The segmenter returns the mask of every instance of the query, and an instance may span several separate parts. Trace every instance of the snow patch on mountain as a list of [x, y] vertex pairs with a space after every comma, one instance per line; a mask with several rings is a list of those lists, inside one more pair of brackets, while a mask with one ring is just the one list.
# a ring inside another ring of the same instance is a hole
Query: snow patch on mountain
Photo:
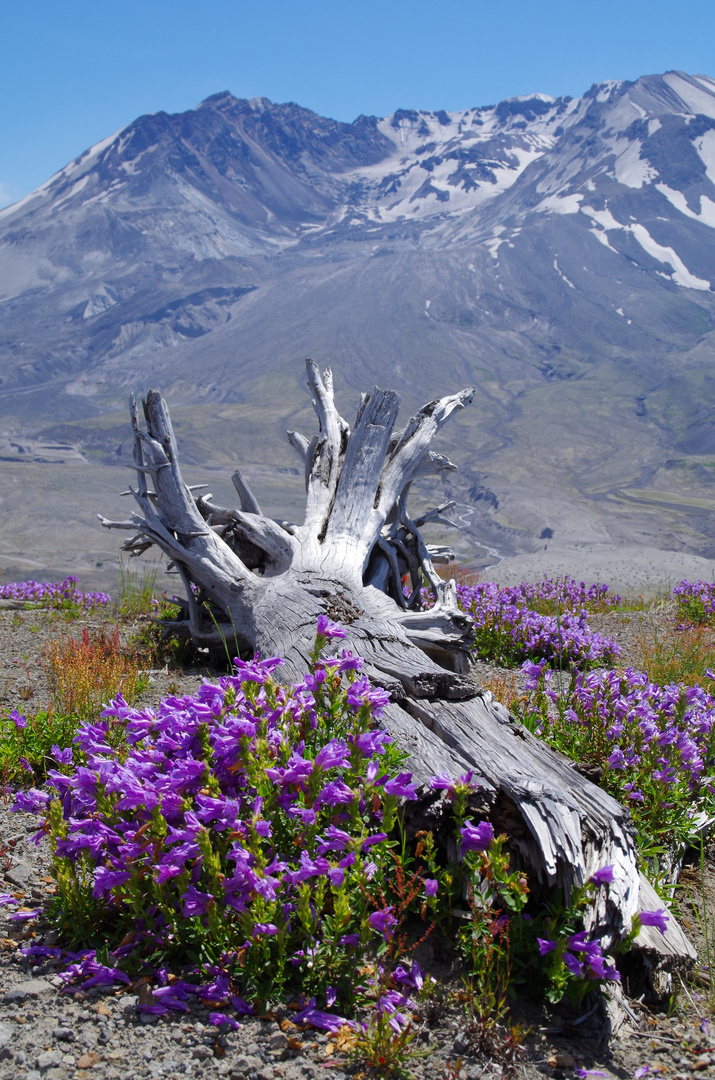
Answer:
[[573, 193], [566, 195], [552, 195], [541, 201], [536, 208], [537, 211], [544, 212], [550, 212], [564, 215], [577, 214], [580, 208], [580, 202], [584, 197], [583, 193]]
[[664, 184], [657, 184], [656, 187], [679, 212], [692, 219], [700, 222], [715, 229], [715, 203], [704, 195], [700, 195], [700, 204], [701, 210], [700, 215], [691, 210], [683, 193], [672, 189]]
[[706, 174], [711, 183], [715, 184], [715, 130], [710, 129], [701, 136], [695, 139], [693, 143], [706, 168]]
[[589, 206], [584, 206], [581, 211], [601, 228], [591, 230], [602, 243], [614, 250], [604, 235], [610, 231], [619, 230], [632, 235], [637, 241], [646, 253], [658, 261], [671, 266], [672, 274], [668, 276], [676, 285], [701, 291], [711, 291], [711, 284], [709, 280], [699, 278], [688, 270], [683, 261], [672, 247], [658, 244], [643, 225], [639, 223], [622, 224], [616, 220], [608, 209], [599, 211]]
[[659, 175], [649, 162], [641, 157], [642, 143], [638, 140], [634, 140], [617, 156], [615, 166], [615, 176], [618, 182], [629, 187], [639, 189], [645, 184], [649, 183]]
[[663, 77], [664, 81], [679, 97], [693, 115], [704, 115], [715, 119], [715, 88], [712, 84], [712, 80], [706, 80], [712, 85], [708, 88], [701, 78], [696, 79], [685, 76], [679, 72], [668, 72]]
[[710, 291], [710, 282], [691, 274], [673, 248], [660, 245], [652, 238], [644, 226], [636, 223], [628, 227], [627, 231], [631, 232], [646, 252], [659, 261], [669, 265], [673, 268], [672, 279], [675, 283], [684, 287], [699, 290]]
[[555, 256], [553, 264], [554, 268], [559, 276], [570, 288], [575, 289], [574, 285], [564, 274], [561, 270], [558, 265], [558, 258]]

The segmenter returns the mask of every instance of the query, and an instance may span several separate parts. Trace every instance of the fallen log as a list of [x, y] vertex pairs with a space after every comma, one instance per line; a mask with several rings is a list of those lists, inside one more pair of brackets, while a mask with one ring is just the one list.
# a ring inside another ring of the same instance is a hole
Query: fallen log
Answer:
[[[214, 648], [229, 640], [242, 654], [281, 655], [286, 661], [281, 678], [297, 681], [306, 669], [314, 642], [317, 617], [324, 614], [347, 629], [344, 646], [363, 656], [368, 676], [392, 694], [382, 722], [410, 755], [412, 771], [426, 785], [431, 775], [444, 771], [454, 778], [472, 770], [479, 809], [510, 837], [511, 857], [527, 871], [532, 888], [565, 890], [582, 883], [598, 868], [611, 863], [615, 869], [614, 883], [600, 890], [590, 928], [608, 943], [627, 930], [638, 907], [639, 883], [633, 830], [628, 811], [511, 719], [506, 709], [478, 687], [470, 674], [473, 624], [457, 605], [455, 583], [441, 580], [419, 529], [428, 521], [448, 522], [449, 502], [414, 521], [406, 510], [410, 485], [422, 475], [456, 468], [429, 446], [449, 416], [472, 401], [474, 388], [427, 403], [401, 430], [395, 430], [399, 403], [396, 393], [378, 388], [362, 396], [352, 428], [336, 409], [331, 375], [307, 360], [308, 382], [318, 420], [318, 432], [312, 439], [293, 431], [287, 437], [303, 461], [306, 493], [305, 521], [299, 525], [268, 519], [240, 470], [233, 475], [239, 506], [224, 507], [184, 484], [168, 408], [158, 391], [150, 391], [143, 405], [146, 431], [140, 427], [136, 402], [131, 399], [136, 487], [129, 487], [141, 511], [121, 523], [99, 518], [106, 527], [132, 531], [123, 549], [135, 556], [155, 544], [167, 555], [186, 586], [180, 617], [166, 628], [190, 636], [198, 646]], [[436, 600], [429, 608], [422, 604], [422, 584], [430, 586]], [[442, 562], [449, 556], [442, 548], [435, 554]], [[438, 798], [425, 787], [425, 802]]]

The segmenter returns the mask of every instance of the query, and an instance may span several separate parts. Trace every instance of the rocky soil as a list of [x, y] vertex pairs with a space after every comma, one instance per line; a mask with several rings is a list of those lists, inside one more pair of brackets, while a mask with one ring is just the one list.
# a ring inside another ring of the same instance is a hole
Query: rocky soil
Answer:
[[[137, 1003], [147, 991], [140, 985], [66, 993], [58, 976], [61, 960], [36, 964], [20, 955], [23, 944], [56, 944], [56, 932], [42, 917], [26, 926], [8, 921], [8, 909], [0, 906], [0, 1076], [18, 1080], [116, 1080], [137, 1077], [228, 1077], [232, 1080], [302, 1080], [309, 1077], [358, 1075], [365, 1070], [348, 1056], [351, 1038], [346, 1028], [336, 1036], [293, 1026], [288, 1004], [263, 1017], [243, 1018], [239, 1030], [223, 1032], [209, 1025], [209, 1008], [193, 1002], [188, 1013], [160, 1018], [137, 1012]], [[445, 991], [460, 987], [458, 975], [442, 957], [443, 985], [414, 1019], [416, 1055], [407, 1063], [415, 1077], [478, 1080], [512, 1075], [527, 1080], [595, 1075], [619, 1079], [656, 1074], [676, 1080], [715, 1075], [715, 1017], [711, 1020], [704, 986], [675, 980], [671, 1001], [666, 993], [659, 1011], [649, 1006], [646, 984], [626, 984], [634, 997], [610, 1015], [603, 1002], [578, 1011], [565, 1006], [549, 1010], [516, 1003], [513, 1018], [531, 1028], [518, 1053], [511, 1053], [503, 1037], [488, 1049], [481, 1048], [465, 1012]], [[48, 641], [62, 633], [76, 633], [80, 625], [98, 625], [105, 616], [69, 623], [55, 616], [4, 607], [0, 612], [0, 706], [34, 712], [49, 702], [42, 658]], [[0, 892], [11, 892], [27, 907], [41, 907], [53, 892], [48, 849], [28, 842], [36, 821], [21, 813], [11, 813], [12, 795], [6, 792], [0, 811]], [[153, 671], [141, 704], [154, 704], [166, 693], [194, 691], [210, 670], [173, 664]], [[637, 649], [640, 615], [600, 615], [597, 628], [619, 638], [627, 659]], [[702, 955], [705, 946], [693, 905], [681, 902], [683, 922]], [[715, 860], [706, 853], [704, 902], [713, 914]], [[513, 676], [481, 663], [476, 676], [495, 687]], [[693, 895], [702, 896], [698, 866], [685, 867], [684, 877]]]

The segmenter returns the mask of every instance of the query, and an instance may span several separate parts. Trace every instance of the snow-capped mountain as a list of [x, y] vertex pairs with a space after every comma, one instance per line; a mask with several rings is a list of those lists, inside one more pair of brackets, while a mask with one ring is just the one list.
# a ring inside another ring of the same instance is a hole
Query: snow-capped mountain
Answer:
[[[215, 95], [183, 115], [146, 115], [84, 153], [22, 201], [0, 212], [0, 429], [67, 440], [104, 460], [122, 457], [124, 418], [115, 411], [127, 387], [159, 386], [175, 401], [232, 406], [269, 399], [272, 441], [279, 421], [300, 407], [301, 358], [308, 353], [335, 366], [339, 384], [358, 391], [377, 381], [400, 390], [408, 406], [471, 381], [480, 387], [480, 421], [458, 427], [466, 467], [459, 492], [474, 534], [512, 550], [529, 548], [543, 534], [578, 527], [596, 535], [637, 534], [635, 519], [647, 514], [660, 544], [712, 552], [709, 454], [715, 454], [712, 347], [715, 314], [715, 79], [670, 72], [628, 82], [599, 83], [580, 98], [522, 97], [460, 112], [401, 110], [386, 118], [360, 117], [351, 125], [323, 118], [296, 105]], [[273, 460], [254, 431], [235, 431], [224, 442], [252, 462]], [[215, 438], [209, 451], [189, 418], [194, 456], [224, 461]], [[676, 474], [687, 501], [669, 503]], [[557, 499], [572, 509], [559, 518]]]

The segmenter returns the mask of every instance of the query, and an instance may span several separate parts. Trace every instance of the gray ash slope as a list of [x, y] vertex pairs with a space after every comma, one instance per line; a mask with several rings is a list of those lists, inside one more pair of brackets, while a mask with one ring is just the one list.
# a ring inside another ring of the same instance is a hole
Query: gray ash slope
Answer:
[[[505, 552], [536, 550], [546, 537], [644, 544], [711, 555], [715, 437], [712, 351], [715, 322], [715, 80], [671, 71], [629, 82], [603, 82], [575, 100], [537, 95], [455, 113], [400, 110], [385, 119], [361, 117], [351, 125], [326, 119], [298, 106], [217, 94], [186, 114], [145, 116], [93, 147], [25, 199], [0, 214], [0, 454], [11, 465], [33, 446], [72, 446], [90, 462], [127, 462], [129, 449], [124, 404], [127, 388], [160, 387], [175, 406], [186, 406], [180, 430], [187, 460], [226, 468], [230, 460], [290, 470], [290, 450], [269, 450], [284, 426], [307, 422], [301, 360], [307, 353], [334, 366], [346, 411], [358, 393], [377, 382], [398, 389], [407, 409], [469, 383], [478, 385], [478, 417], [460, 417], [442, 445], [463, 468], [451, 485], [473, 554], [479, 541]], [[267, 416], [263, 429], [241, 419], [254, 402]]]

